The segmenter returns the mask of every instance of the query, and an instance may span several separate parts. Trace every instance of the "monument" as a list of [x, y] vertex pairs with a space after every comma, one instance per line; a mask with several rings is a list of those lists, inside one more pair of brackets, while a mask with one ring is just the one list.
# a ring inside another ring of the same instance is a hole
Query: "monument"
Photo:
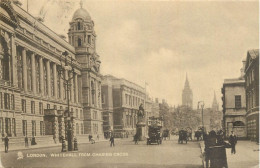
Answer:
[[138, 116], [138, 120], [136, 126], [136, 133], [139, 141], [145, 140], [145, 127], [146, 123], [145, 118], [146, 118], [145, 113], [142, 102], [139, 107]]

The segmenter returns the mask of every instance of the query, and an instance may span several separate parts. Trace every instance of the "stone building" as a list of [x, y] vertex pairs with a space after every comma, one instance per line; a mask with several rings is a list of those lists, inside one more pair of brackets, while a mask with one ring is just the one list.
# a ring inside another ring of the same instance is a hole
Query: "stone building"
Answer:
[[[244, 73], [241, 73], [241, 76], [238, 78], [229, 79], [225, 79], [223, 84], [222, 91], [222, 96], [223, 106], [222, 104], [223, 110], [223, 128], [225, 131], [225, 135], [228, 136], [230, 135], [231, 131], [234, 131], [237, 136], [241, 138], [245, 138], [246, 136], [246, 126], [245, 128], [246, 122], [246, 105], [245, 86], [244, 88], [245, 82], [244, 77]], [[245, 65], [245, 61], [243, 61], [243, 68], [241, 69], [244, 69]]]
[[[0, 3], [0, 28], [1, 35], [0, 46], [0, 113], [0, 129], [2, 136], [7, 135], [11, 137], [11, 142], [13, 137], [19, 138], [23, 141], [23, 136], [35, 136], [44, 139], [45, 136], [52, 140], [52, 135], [60, 136], [65, 134], [66, 124], [66, 118], [68, 115], [67, 103], [69, 98], [70, 107], [69, 111], [70, 115], [73, 119], [73, 125], [74, 135], [95, 134], [103, 134], [103, 122], [101, 112], [101, 76], [99, 72], [100, 61], [98, 56], [95, 51], [95, 38], [94, 23], [86, 10], [81, 7], [74, 13], [68, 33], [69, 37], [69, 43], [50, 29], [39, 20], [21, 8], [20, 4], [16, 1], [2, 0]], [[69, 94], [66, 93], [66, 85], [62, 78], [70, 79], [69, 85], [70, 89]], [[65, 50], [68, 55], [64, 54]]]
[[[116, 137], [127, 137], [135, 134], [137, 121], [137, 114], [141, 103], [145, 106], [145, 89], [142, 87], [136, 84], [124, 79], [120, 79], [110, 75], [106, 75], [102, 78], [104, 82], [102, 85], [103, 88], [109, 88], [110, 91], [102, 90], [102, 94], [104, 98], [104, 102], [110, 102], [103, 106], [105, 107], [109, 107], [110, 111], [104, 110], [104, 114], [107, 116], [108, 113], [113, 113], [112, 117], [113, 117], [113, 132]], [[105, 117], [103, 118], [107, 120], [103, 123], [109, 123], [110, 118]], [[112, 85], [112, 92], [111, 87], [107, 87], [108, 85], [108, 80]], [[111, 129], [112, 122], [110, 126]], [[111, 110], [113, 108], [113, 112]], [[113, 107], [112, 106], [113, 103]]]
[[191, 107], [192, 109], [193, 105], [193, 94], [189, 84], [188, 78], [186, 73], [186, 79], [183, 91], [182, 92], [182, 105]]
[[247, 53], [246, 63], [245, 68], [245, 77], [246, 103], [246, 107], [247, 131], [247, 135], [251, 140], [255, 140], [259, 142], [259, 49], [254, 49], [256, 50], [249, 50]]

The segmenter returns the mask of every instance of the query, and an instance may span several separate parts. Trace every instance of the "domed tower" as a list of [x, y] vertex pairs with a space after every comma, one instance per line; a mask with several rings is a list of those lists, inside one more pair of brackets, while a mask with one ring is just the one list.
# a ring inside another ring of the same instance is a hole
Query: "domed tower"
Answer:
[[101, 62], [99, 56], [96, 52], [96, 35], [94, 29], [94, 23], [91, 18], [87, 10], [83, 8], [83, 4], [81, 0], [80, 4], [80, 8], [76, 10], [74, 14], [70, 23], [70, 28], [68, 32], [69, 43], [75, 47], [75, 53], [77, 62], [81, 65], [81, 74], [80, 78], [79, 87], [82, 89], [80, 94], [82, 95], [81, 102], [84, 107], [83, 113], [84, 125], [84, 133], [87, 134], [97, 135], [97, 133], [100, 137], [104, 134], [101, 131], [103, 130], [102, 125], [103, 124], [101, 110], [102, 112], [101, 95], [101, 81], [100, 66]]

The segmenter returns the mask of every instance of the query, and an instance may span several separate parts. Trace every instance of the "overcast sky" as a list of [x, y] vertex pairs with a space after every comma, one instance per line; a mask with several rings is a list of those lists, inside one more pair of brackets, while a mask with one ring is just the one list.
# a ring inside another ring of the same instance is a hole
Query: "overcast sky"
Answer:
[[[83, 1], [83, 7], [89, 12], [91, 17], [95, 24], [95, 29], [97, 36], [97, 52], [101, 58], [101, 71], [102, 75], [109, 74], [132, 81], [144, 87], [146, 81], [149, 84], [148, 89], [152, 97], [157, 97], [166, 99], [169, 104], [174, 105], [181, 104], [181, 97], [187, 71], [191, 88], [193, 91], [193, 102], [195, 108], [199, 100], [204, 100], [206, 107], [210, 107], [213, 100], [214, 91], [216, 91], [216, 95], [221, 109], [221, 88], [225, 78], [235, 78], [240, 76], [240, 69], [242, 66], [242, 60], [246, 58], [247, 50], [259, 48], [259, 5], [257, 1], [253, 2], [210, 2], [202, 1], [198, 2], [150, 1], [86, 1]], [[48, 0], [35, 1], [29, 0], [29, 12], [36, 17], [42, 7], [46, 15], [44, 23], [53, 30], [59, 34], [63, 34], [67, 36], [67, 31], [74, 12], [79, 6], [79, 0]], [[26, 9], [26, 0], [22, 0], [24, 9]]]

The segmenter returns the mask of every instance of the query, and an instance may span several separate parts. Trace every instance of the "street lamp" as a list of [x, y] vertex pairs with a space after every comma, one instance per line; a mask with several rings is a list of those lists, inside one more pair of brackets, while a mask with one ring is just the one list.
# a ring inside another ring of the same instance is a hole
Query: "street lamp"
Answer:
[[[72, 151], [73, 149], [73, 141], [74, 137], [73, 126], [73, 117], [72, 113], [74, 112], [70, 112], [70, 101], [69, 94], [71, 87], [71, 81], [74, 77], [74, 67], [72, 66], [73, 60], [72, 56], [70, 57], [69, 58], [69, 53], [66, 51], [61, 54], [65, 57], [64, 59], [65, 65], [62, 64], [62, 56], [60, 56], [60, 65], [58, 68], [59, 77], [64, 81], [64, 85], [66, 85], [67, 99], [67, 111], [65, 111], [65, 114], [64, 114], [67, 119], [67, 123], [66, 136], [67, 134], [66, 138], [68, 143], [68, 151]], [[67, 75], [63, 73], [65, 71], [63, 70], [69, 69], [69, 63], [71, 66], [71, 70]], [[71, 74], [73, 75], [70, 75]]]
[[204, 101], [198, 101], [198, 105], [197, 107], [198, 111], [200, 109], [200, 105], [201, 105], [202, 113], [202, 126], [204, 131], [204, 125], [203, 112], [204, 105]]

